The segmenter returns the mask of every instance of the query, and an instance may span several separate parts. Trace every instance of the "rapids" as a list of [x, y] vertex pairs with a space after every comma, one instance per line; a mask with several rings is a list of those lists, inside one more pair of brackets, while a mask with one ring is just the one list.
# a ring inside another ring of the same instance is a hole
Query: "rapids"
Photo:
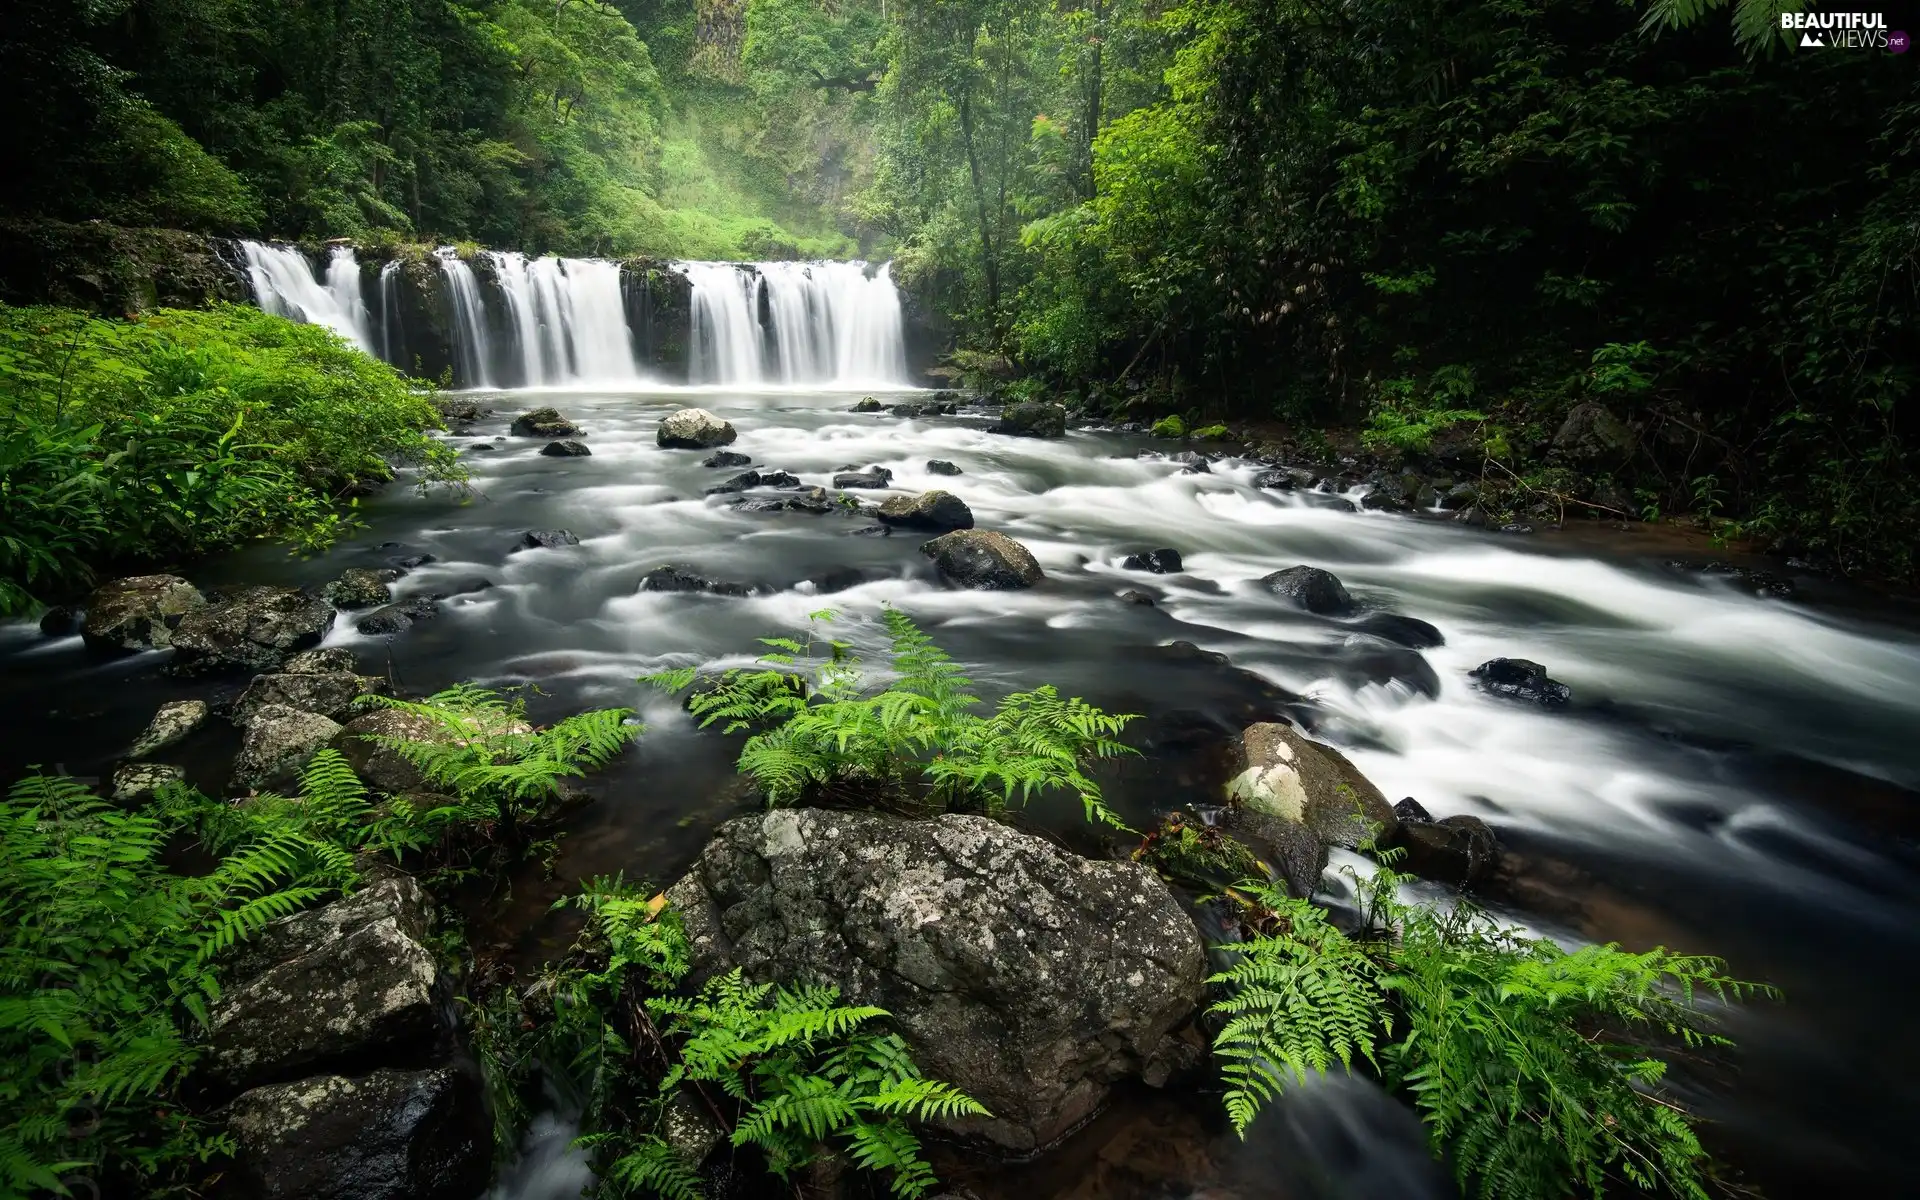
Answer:
[[[1135, 436], [1081, 430], [1055, 441], [993, 436], [984, 417], [899, 418], [848, 412], [859, 392], [709, 388], [495, 395], [496, 416], [456, 438], [474, 474], [472, 498], [420, 497], [397, 485], [362, 506], [369, 527], [328, 554], [305, 560], [265, 546], [187, 572], [203, 588], [264, 581], [312, 584], [407, 553], [436, 556], [396, 585], [397, 594], [448, 593], [444, 614], [390, 640], [356, 634], [347, 615], [329, 638], [408, 689], [432, 689], [460, 679], [538, 685], [541, 716], [594, 704], [638, 707], [649, 730], [635, 750], [591, 784], [600, 798], [569, 829], [556, 882], [525, 878], [495, 936], [534, 961], [563, 947], [542, 909], [578, 877], [618, 870], [664, 883], [686, 866], [714, 824], [738, 811], [729, 740], [695, 731], [674, 702], [636, 684], [636, 676], [669, 666], [744, 664], [761, 636], [805, 627], [810, 612], [834, 610], [828, 631], [876, 657], [874, 614], [893, 604], [931, 631], [988, 694], [1048, 682], [1109, 708], [1140, 713], [1149, 756], [1116, 772], [1109, 795], [1131, 821], [1207, 794], [1215, 777], [1192, 747], [1254, 716], [1290, 712], [1340, 747], [1391, 797], [1413, 796], [1435, 814], [1480, 814], [1523, 851], [1578, 865], [1583, 877], [1572, 909], [1506, 914], [1559, 936], [1724, 954], [1734, 973], [1783, 987], [1787, 1001], [1738, 1013], [1732, 1030], [1748, 1049], [1738, 1085], [1696, 1098], [1716, 1124], [1709, 1141], [1775, 1194], [1890, 1194], [1908, 1178], [1905, 1117], [1920, 1110], [1920, 1043], [1905, 1007], [1919, 978], [1920, 621], [1834, 585], [1803, 584], [1801, 600], [1758, 599], [1720, 579], [1672, 569], [1660, 535], [1509, 537], [1433, 520], [1332, 508], [1319, 496], [1254, 490], [1255, 465], [1220, 461], [1205, 475], [1135, 452], [1173, 448]], [[839, 514], [743, 513], [702, 492], [734, 472], [703, 469], [700, 453], [656, 448], [657, 421], [682, 403], [709, 407], [739, 428], [734, 450], [817, 484], [845, 465], [890, 466], [897, 491], [945, 488], [1034, 552], [1049, 580], [1028, 593], [943, 589], [909, 536], [854, 536], [869, 520]], [[162, 700], [234, 687], [161, 679], [158, 654], [103, 661], [18, 623], [0, 631], [6, 759], [99, 774]], [[1341, 1092], [1265, 1126], [1259, 1138], [1355, 1138], [1368, 1172], [1327, 1167], [1349, 1190], [1288, 1185], [1295, 1196], [1421, 1194], [1373, 1150], [1413, 1136]], [[1447, 644], [1420, 654], [1388, 646], [1342, 623], [1283, 609], [1253, 581], [1296, 562], [1332, 569], [1363, 606], [1431, 621]], [[1187, 1114], [1197, 1152], [1173, 1156], [1153, 1195], [1231, 1194], [1245, 1155], [1217, 1123]], [[1574, 690], [1571, 709], [1547, 713], [1478, 693], [1466, 670], [1495, 655], [1535, 658]], [[511, 416], [550, 403], [584, 428], [592, 458], [544, 458], [540, 441], [504, 436]], [[763, 589], [749, 598], [635, 592], [641, 574], [666, 563]], [[1160, 577], [1120, 569], [1126, 553], [1162, 546], [1181, 551], [1185, 572]], [[1082, 846], [1094, 845], [1069, 802], [1043, 802], [1028, 817]], [[184, 764], [207, 787], [229, 732], [191, 742]], [[580, 546], [516, 551], [522, 531], [559, 527]], [[1179, 639], [1227, 655], [1242, 674], [1164, 647]], [[1140, 1125], [1115, 1116], [1084, 1136], [1137, 1139]], [[1126, 588], [1153, 594], [1157, 608], [1119, 602]], [[958, 463], [959, 477], [928, 474], [929, 458]], [[1095, 1187], [1081, 1176], [1072, 1194], [1147, 1194]]]

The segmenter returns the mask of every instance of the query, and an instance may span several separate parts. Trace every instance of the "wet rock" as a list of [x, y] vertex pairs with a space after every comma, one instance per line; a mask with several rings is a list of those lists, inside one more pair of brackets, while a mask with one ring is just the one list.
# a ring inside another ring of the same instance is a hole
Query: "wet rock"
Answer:
[[435, 597], [421, 595], [374, 611], [355, 622], [357, 632], [373, 636], [390, 636], [405, 632], [415, 624], [437, 617], [442, 610]]
[[58, 605], [47, 609], [38, 623], [38, 627], [43, 636], [57, 638], [73, 636], [81, 632], [85, 618], [85, 609], [76, 606]]
[[1170, 548], [1160, 548], [1140, 553], [1130, 554], [1120, 563], [1123, 569], [1151, 572], [1157, 574], [1179, 573], [1182, 569], [1182, 560], [1178, 551]]
[[813, 487], [799, 496], [779, 498], [760, 497], [743, 499], [732, 504], [735, 511], [748, 512], [796, 511], [819, 515], [830, 512], [836, 507], [832, 498], [823, 488]]
[[1489, 524], [1489, 520], [1484, 510], [1477, 504], [1472, 504], [1456, 512], [1454, 520], [1473, 528], [1484, 528]]
[[1096, 1110], [1115, 1081], [1140, 1074], [1194, 1009], [1205, 967], [1200, 938], [1157, 875], [1140, 864], [1089, 861], [984, 817], [951, 814], [920, 822], [871, 813], [799, 809], [744, 816], [720, 827], [695, 869], [668, 893], [687, 921], [699, 973], [710, 974], [737, 964], [753, 980], [833, 982], [848, 1003], [885, 1007], [924, 1070], [972, 1094], [995, 1115], [959, 1123], [960, 1128], [1021, 1152], [1049, 1144]]
[[579, 545], [579, 538], [566, 529], [552, 529], [550, 530], [532, 530], [524, 533], [520, 543], [521, 549], [550, 548]]
[[442, 727], [430, 719], [393, 708], [375, 708], [346, 722], [328, 745], [343, 755], [355, 772], [369, 787], [393, 795], [425, 791], [428, 785], [418, 769], [397, 751], [380, 743], [383, 738], [423, 741], [446, 740], [447, 734]]
[[1532, 660], [1497, 658], [1480, 665], [1469, 672], [1470, 676], [1479, 680], [1481, 689], [1492, 694], [1549, 708], [1565, 707], [1571, 700], [1571, 689], [1566, 685], [1548, 678], [1545, 667]]
[[436, 994], [439, 976], [434, 956], [422, 943], [428, 924], [427, 900], [413, 880], [398, 874], [345, 898], [269, 925], [258, 947], [243, 943], [226, 992], [213, 1010], [206, 1067], [210, 1078], [224, 1087], [243, 1088], [295, 1079], [319, 1070], [362, 1066], [414, 1056], [442, 1041], [446, 1028]]
[[1398, 614], [1384, 613], [1369, 613], [1351, 623], [1349, 628], [1410, 649], [1425, 649], [1445, 645], [1445, 640], [1439, 630], [1428, 622]]
[[554, 408], [544, 407], [532, 411], [514, 419], [510, 426], [510, 432], [516, 436], [556, 439], [570, 437], [581, 432], [580, 428], [564, 417]]
[[1032, 587], [1044, 578], [1041, 568], [1023, 545], [1001, 533], [974, 529], [954, 531], [923, 543], [919, 551], [933, 559], [943, 577], [963, 587], [1002, 590]]
[[401, 572], [394, 569], [350, 568], [324, 588], [323, 593], [328, 601], [338, 607], [351, 609], [377, 606], [389, 602], [393, 596], [389, 584], [401, 577]]
[[1393, 811], [1396, 819], [1402, 823], [1415, 822], [1432, 822], [1433, 819], [1427, 810], [1413, 797], [1405, 797], [1394, 805]]
[[87, 645], [102, 649], [133, 650], [164, 647], [173, 644], [173, 634], [186, 616], [207, 606], [206, 598], [186, 580], [173, 575], [151, 575], [116, 579], [97, 588], [89, 598], [80, 632]]
[[1155, 599], [1149, 594], [1136, 590], [1128, 590], [1120, 593], [1118, 597], [1122, 602], [1132, 605], [1148, 607], [1157, 607]]
[[1360, 502], [1362, 507], [1370, 510], [1403, 511], [1413, 507], [1413, 497], [1401, 479], [1388, 475], [1382, 475], [1373, 480], [1371, 486]]
[[130, 758], [143, 758], [161, 749], [179, 743], [203, 724], [209, 713], [207, 704], [200, 700], [181, 700], [162, 704], [144, 732], [135, 740], [128, 752]]
[[931, 474], [945, 476], [958, 476], [964, 472], [954, 463], [944, 460], [929, 460], [926, 466], [927, 471]]
[[877, 511], [878, 520], [892, 526], [940, 532], [971, 529], [974, 525], [974, 517], [967, 505], [958, 497], [944, 491], [934, 490], [913, 496], [893, 497], [882, 503]]
[[177, 655], [172, 668], [183, 673], [226, 671], [266, 672], [279, 668], [289, 656], [319, 643], [336, 619], [335, 609], [323, 599], [297, 588], [256, 585], [234, 592], [219, 603], [191, 611], [172, 633]]
[[1517, 522], [1505, 524], [1500, 527], [1500, 532], [1512, 535], [1528, 535], [1534, 532], [1533, 526]]
[[1015, 436], [1050, 438], [1064, 437], [1066, 429], [1066, 411], [1058, 405], [1030, 401], [1009, 405], [1004, 409], [999, 421], [989, 427], [989, 432]]
[[1182, 474], [1212, 474], [1211, 462], [1206, 456], [1195, 451], [1187, 450], [1169, 456], [1169, 460], [1184, 464]]
[[742, 597], [750, 595], [750, 589], [742, 584], [711, 579], [675, 566], [662, 566], [649, 571], [641, 579], [638, 590], [645, 592], [703, 593]]
[[185, 781], [185, 772], [181, 767], [162, 763], [135, 762], [121, 765], [114, 771], [110, 781], [110, 797], [116, 804], [135, 805], [153, 798], [159, 788], [167, 784]]
[[471, 422], [479, 420], [492, 414], [492, 409], [485, 407], [477, 400], [462, 397], [438, 396], [434, 401], [436, 407], [444, 418], [450, 421]]
[[417, 553], [392, 557], [388, 561], [395, 566], [404, 570], [411, 570], [438, 561], [436, 556], [430, 553]]
[[291, 656], [284, 665], [283, 671], [287, 673], [304, 674], [342, 672], [355, 672], [358, 666], [351, 651], [343, 647], [322, 647]]
[[1358, 511], [1357, 506], [1351, 501], [1342, 496], [1321, 496], [1316, 493], [1313, 502], [1314, 507], [1353, 514]]
[[[1704, 576], [1724, 578], [1757, 595], [1782, 599], [1791, 598], [1796, 592], [1792, 581], [1767, 571], [1720, 561], [1710, 561], [1696, 569]], [[1687, 566], [1683, 562], [1674, 562], [1669, 565], [1685, 570]]]
[[1301, 564], [1268, 574], [1259, 581], [1268, 591], [1309, 612], [1324, 615], [1346, 615], [1354, 610], [1353, 600], [1338, 577], [1322, 569]]
[[1440, 507], [1450, 510], [1464, 510], [1474, 505], [1478, 497], [1478, 488], [1470, 483], [1457, 483], [1445, 490], [1439, 497]]
[[232, 1101], [227, 1126], [235, 1142], [233, 1178], [246, 1195], [265, 1200], [469, 1200], [485, 1191], [491, 1174], [491, 1122], [486, 1109], [484, 1084], [473, 1070], [447, 1065], [416, 1071], [381, 1069], [360, 1077], [323, 1075], [252, 1089]]
[[858, 413], [877, 413], [883, 411], [884, 407], [875, 397], [867, 396], [852, 407], [852, 411]]
[[494, 444], [486, 442], [475, 442], [464, 448], [469, 451], [484, 452], [492, 451], [497, 448]]
[[696, 408], [684, 408], [672, 413], [662, 420], [657, 435], [657, 442], [661, 447], [672, 448], [710, 449], [729, 444], [736, 440], [737, 434], [732, 425], [704, 409]]
[[1252, 479], [1252, 486], [1262, 489], [1277, 490], [1293, 490], [1302, 486], [1310, 486], [1312, 481], [1310, 475], [1306, 484], [1302, 484], [1293, 470], [1263, 470]]
[[880, 524], [875, 524], [854, 529], [849, 532], [849, 536], [876, 537], [890, 537], [893, 531], [891, 527]]
[[233, 764], [232, 789], [237, 792], [286, 788], [297, 783], [298, 777], [314, 753], [331, 742], [343, 727], [327, 717], [269, 702], [253, 709], [249, 714], [240, 750]]
[[1237, 743], [1234, 774], [1226, 789], [1228, 802], [1278, 819], [1304, 825], [1324, 842], [1353, 849], [1390, 834], [1398, 824], [1390, 803], [1338, 750], [1309, 740], [1292, 727], [1278, 723], [1259, 723], [1246, 728]]
[[715, 486], [705, 489], [705, 494], [710, 495], [739, 493], [761, 485], [762, 477], [757, 471], [750, 470], [734, 476]]
[[798, 489], [805, 486], [799, 478], [785, 471], [764, 472], [760, 476], [760, 486], [765, 488], [784, 489]]
[[704, 460], [702, 465], [709, 468], [725, 468], [749, 466], [752, 461], [751, 456], [731, 451], [719, 451]]
[[850, 471], [837, 474], [833, 477], [833, 486], [838, 489], [884, 489], [891, 486], [892, 473], [890, 469], [874, 466], [863, 472], [854, 472]]
[[1444, 818], [1440, 821], [1416, 820], [1402, 822], [1390, 844], [1406, 850], [1405, 869], [1419, 876], [1459, 887], [1469, 886], [1485, 879], [1500, 861], [1500, 847], [1492, 829], [1478, 818], [1463, 815]]
[[232, 716], [234, 723], [243, 727], [249, 725], [260, 710], [270, 705], [279, 705], [337, 720], [343, 719], [352, 711], [355, 700], [367, 693], [384, 689], [385, 681], [378, 677], [363, 677], [351, 672], [323, 672], [319, 673], [286, 673], [257, 675], [235, 704]]
[[1632, 455], [1637, 441], [1632, 429], [1603, 405], [1590, 401], [1574, 406], [1553, 439], [1553, 448], [1578, 461], [1597, 462], [1623, 462]]
[[558, 457], [580, 457], [591, 456], [592, 451], [585, 443], [575, 440], [563, 440], [548, 443], [540, 452], [543, 456]]

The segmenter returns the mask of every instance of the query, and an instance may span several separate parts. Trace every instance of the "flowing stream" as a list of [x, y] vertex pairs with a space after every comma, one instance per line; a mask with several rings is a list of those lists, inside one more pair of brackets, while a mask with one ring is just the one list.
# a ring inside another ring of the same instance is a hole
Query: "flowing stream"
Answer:
[[[331, 552], [305, 561], [265, 546], [190, 571], [199, 585], [325, 581], [346, 568], [431, 553], [396, 591], [445, 594], [443, 615], [389, 640], [359, 634], [345, 617], [330, 637], [409, 689], [460, 681], [538, 684], [537, 715], [603, 704], [639, 708], [649, 729], [637, 748], [592, 783], [601, 800], [574, 818], [555, 882], [526, 878], [495, 936], [534, 962], [565, 947], [542, 908], [580, 877], [619, 870], [663, 884], [686, 867], [715, 824], [740, 811], [728, 740], [695, 731], [677, 705], [634, 681], [665, 666], [745, 664], [759, 636], [802, 628], [815, 610], [834, 609], [833, 631], [877, 659], [874, 615], [893, 604], [931, 631], [988, 694], [1047, 682], [1112, 709], [1139, 713], [1148, 756], [1115, 772], [1109, 798], [1138, 826], [1156, 810], [1210, 797], [1214, 780], [1188, 750], [1256, 718], [1292, 713], [1348, 754], [1391, 797], [1414, 796], [1436, 815], [1480, 814], [1525, 854], [1562, 864], [1567, 902], [1508, 914], [1561, 937], [1724, 954], [1734, 974], [1779, 985], [1787, 1001], [1736, 1013], [1732, 1030], [1747, 1049], [1738, 1085], [1698, 1096], [1712, 1143], [1777, 1194], [1896, 1194], [1911, 1182], [1905, 1118], [1920, 1109], [1920, 1036], [1906, 1016], [1919, 961], [1920, 623], [1911, 610], [1810, 581], [1794, 601], [1754, 597], [1724, 579], [1668, 567], [1676, 548], [1658, 532], [1511, 537], [1416, 517], [1339, 510], [1320, 496], [1253, 489], [1254, 465], [1223, 460], [1204, 475], [1142, 452], [1170, 446], [1094, 430], [1045, 441], [991, 435], [985, 415], [912, 419], [849, 412], [859, 391], [714, 387], [499, 395], [496, 416], [457, 438], [475, 475], [472, 498], [420, 497], [398, 486], [362, 505], [369, 528]], [[939, 584], [911, 535], [859, 536], [866, 518], [741, 510], [703, 491], [730, 475], [653, 442], [659, 419], [686, 403], [732, 420], [753, 463], [823, 484], [844, 465], [890, 466], [897, 492], [944, 487], [1033, 551], [1049, 578], [1030, 592], [955, 591]], [[158, 654], [103, 661], [14, 624], [0, 632], [8, 710], [4, 757], [99, 774], [163, 700], [239, 686], [163, 679]], [[1186, 1101], [1147, 1126], [1187, 1131], [1149, 1191], [1097, 1185], [1094, 1167], [1058, 1184], [1062, 1195], [1242, 1195], [1228, 1179], [1258, 1146], [1240, 1147]], [[1254, 581], [1295, 562], [1332, 569], [1365, 607], [1431, 621], [1447, 644], [1418, 654], [1281, 605]], [[1479, 693], [1466, 671], [1494, 655], [1535, 658], [1574, 689], [1571, 709], [1548, 713]], [[505, 436], [511, 416], [551, 402], [583, 427], [592, 458], [545, 458], [539, 441]], [[635, 592], [644, 571], [668, 563], [760, 589], [749, 598]], [[1285, 1119], [1292, 1137], [1408, 1138], [1348, 1117], [1350, 1094]], [[207, 787], [236, 735], [210, 727], [179, 760]], [[1079, 844], [1093, 845], [1070, 801], [1042, 801], [1028, 816]], [[1185, 571], [1160, 577], [1121, 569], [1123, 555], [1163, 545], [1182, 552]], [[569, 528], [579, 546], [516, 551], [524, 530]], [[1421, 1188], [1401, 1182], [1291, 1195], [1416, 1195]], [[1085, 1137], [1152, 1139], [1117, 1116]], [[1179, 640], [1229, 657], [1231, 668], [1170, 644]], [[1152, 594], [1156, 608], [1120, 602], [1127, 588]], [[959, 464], [959, 477], [930, 475], [930, 458]]]

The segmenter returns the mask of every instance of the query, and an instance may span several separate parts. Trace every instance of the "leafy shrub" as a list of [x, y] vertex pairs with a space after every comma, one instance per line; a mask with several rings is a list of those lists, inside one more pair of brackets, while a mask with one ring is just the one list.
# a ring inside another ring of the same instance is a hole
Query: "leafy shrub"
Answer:
[[82, 587], [101, 561], [162, 559], [201, 554], [262, 538], [286, 538], [308, 547], [326, 546], [350, 521], [350, 497], [365, 485], [392, 478], [395, 462], [420, 466], [422, 485], [460, 479], [453, 452], [425, 434], [441, 422], [428, 394], [389, 367], [348, 347], [329, 331], [234, 305], [201, 312], [165, 310], [131, 321], [102, 320], [69, 309], [0, 307], [0, 382], [11, 402], [0, 427], [0, 606], [16, 612], [43, 589]]
[[[954, 661], [903, 614], [890, 608], [881, 615], [890, 636], [893, 683], [871, 695], [846, 643], [829, 641], [817, 663], [813, 639], [766, 638], [765, 670], [730, 670], [708, 686], [695, 688], [687, 704], [703, 728], [720, 724], [726, 733], [754, 729], [739, 758], [739, 768], [760, 786], [770, 805], [791, 805], [814, 797], [873, 802], [918, 798], [940, 809], [984, 806], [990, 813], [1054, 788], [1073, 791], [1089, 819], [1125, 829], [1085, 770], [1093, 760], [1135, 752], [1117, 740], [1132, 715], [1112, 715], [1077, 698], [1062, 699], [1051, 685], [1006, 696], [986, 718], [969, 711], [981, 703]], [[695, 686], [697, 672], [685, 669], [648, 676], [645, 681], [675, 693]]]
[[1244, 957], [1212, 981], [1232, 989], [1212, 1010], [1230, 1018], [1214, 1042], [1228, 1086], [1226, 1107], [1242, 1131], [1261, 1106], [1292, 1081], [1359, 1056], [1378, 1065], [1385, 1083], [1408, 1091], [1437, 1151], [1452, 1162], [1464, 1191], [1486, 1200], [1609, 1194], [1616, 1185], [1703, 1200], [1706, 1159], [1690, 1114], [1660, 1088], [1665, 1070], [1661, 1046], [1726, 1046], [1701, 993], [1724, 1003], [1767, 990], [1725, 977], [1719, 960], [1655, 950], [1633, 955], [1610, 943], [1567, 952], [1549, 940], [1529, 938], [1466, 906], [1447, 913], [1397, 900], [1398, 875], [1385, 868], [1362, 886], [1362, 907], [1381, 940], [1358, 943], [1332, 928], [1316, 910], [1261, 883], [1243, 885], [1266, 928], [1238, 947]]

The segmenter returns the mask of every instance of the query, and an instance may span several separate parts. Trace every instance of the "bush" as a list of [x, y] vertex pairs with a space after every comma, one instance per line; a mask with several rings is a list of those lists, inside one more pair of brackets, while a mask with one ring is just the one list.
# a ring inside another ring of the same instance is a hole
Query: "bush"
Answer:
[[351, 497], [365, 486], [392, 478], [395, 463], [418, 466], [422, 485], [460, 480], [454, 452], [426, 435], [441, 424], [428, 392], [324, 330], [231, 304], [202, 312], [164, 310], [130, 321], [103, 320], [70, 309], [0, 307], [0, 381], [11, 401], [0, 435], [0, 610], [19, 611], [42, 589], [83, 587], [104, 560], [151, 561], [198, 555], [265, 538], [285, 538], [303, 547], [327, 546], [350, 521]]

